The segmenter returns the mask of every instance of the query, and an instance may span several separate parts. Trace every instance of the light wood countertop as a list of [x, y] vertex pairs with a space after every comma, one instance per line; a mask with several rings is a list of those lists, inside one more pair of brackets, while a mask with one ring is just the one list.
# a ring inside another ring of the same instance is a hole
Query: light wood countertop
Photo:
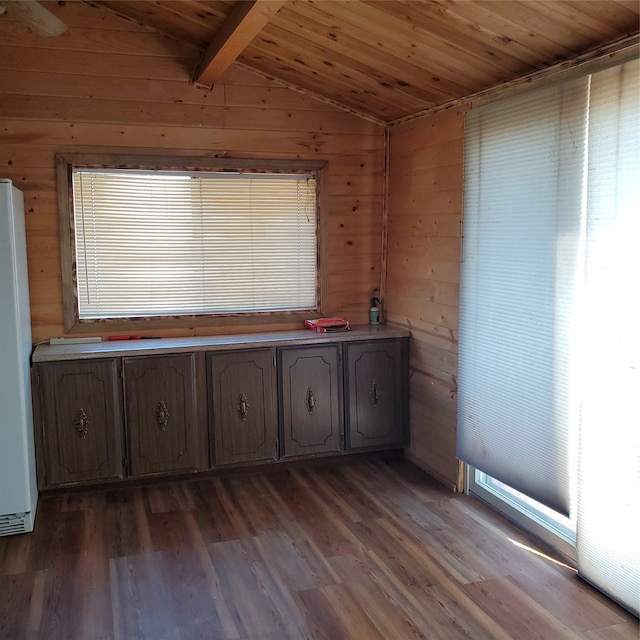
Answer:
[[202, 337], [160, 338], [100, 342], [79, 344], [39, 345], [34, 350], [32, 362], [37, 363], [103, 358], [160, 355], [198, 351], [223, 351], [230, 350], [319, 344], [409, 337], [410, 333], [405, 329], [387, 325], [369, 326], [371, 325], [354, 326], [348, 331], [324, 333], [315, 333], [306, 329], [290, 331], [251, 333]]

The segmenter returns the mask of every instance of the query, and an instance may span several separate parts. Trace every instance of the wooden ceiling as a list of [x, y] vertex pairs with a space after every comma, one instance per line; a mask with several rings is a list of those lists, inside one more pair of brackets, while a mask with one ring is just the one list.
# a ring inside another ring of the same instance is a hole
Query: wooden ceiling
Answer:
[[[203, 77], [206, 84], [224, 77], [224, 70], [234, 59], [257, 71], [381, 121], [389, 122], [468, 96], [598, 48], [639, 32], [640, 4], [637, 0], [300, 0], [260, 0], [256, 2], [216, 0], [94, 0], [90, 3], [197, 46], [206, 53], [199, 71], [210, 69]], [[241, 18], [252, 4], [258, 5], [251, 20]]]

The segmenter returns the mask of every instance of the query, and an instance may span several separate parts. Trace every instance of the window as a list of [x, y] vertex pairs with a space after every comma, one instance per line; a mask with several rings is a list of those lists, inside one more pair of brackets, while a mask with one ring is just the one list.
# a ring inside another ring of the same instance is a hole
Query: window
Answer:
[[640, 486], [640, 409], [636, 398], [640, 389], [640, 303], [636, 292], [640, 263], [640, 63], [636, 60], [582, 78], [537, 89], [472, 111], [467, 115], [465, 143], [464, 245], [462, 270], [458, 386], [458, 456], [474, 467], [471, 484], [536, 513], [541, 523], [551, 513], [529, 497], [558, 512], [571, 515], [571, 520], [553, 517], [556, 529], [570, 542], [575, 523], [578, 573], [637, 615], [640, 598], [640, 559], [638, 501]]
[[195, 167], [181, 167], [179, 158], [148, 158], [124, 165], [118, 159], [60, 156], [59, 167], [68, 182], [69, 204], [64, 209], [64, 228], [70, 231], [63, 239], [63, 268], [68, 271], [65, 309], [68, 325], [96, 330], [96, 322], [108, 322], [112, 330], [133, 319], [167, 323], [169, 327], [177, 321], [214, 323], [232, 316], [242, 316], [246, 322], [274, 320], [274, 316], [308, 315], [319, 311], [319, 179], [324, 163], [227, 161], [222, 164], [203, 159]]
[[469, 466], [467, 477], [467, 491], [481, 499], [523, 528], [529, 530], [538, 538], [560, 551], [566, 557], [576, 561], [576, 526], [575, 517], [565, 516], [551, 509], [520, 492], [477, 469]]

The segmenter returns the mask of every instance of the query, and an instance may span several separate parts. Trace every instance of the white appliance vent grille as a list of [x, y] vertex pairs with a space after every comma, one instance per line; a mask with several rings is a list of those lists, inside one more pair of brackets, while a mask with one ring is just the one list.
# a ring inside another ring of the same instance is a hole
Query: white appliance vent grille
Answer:
[[27, 528], [26, 524], [27, 518], [26, 519], [27, 513], [22, 513], [20, 514], [4, 515], [0, 517], [0, 536], [6, 536], [24, 533], [27, 532]]

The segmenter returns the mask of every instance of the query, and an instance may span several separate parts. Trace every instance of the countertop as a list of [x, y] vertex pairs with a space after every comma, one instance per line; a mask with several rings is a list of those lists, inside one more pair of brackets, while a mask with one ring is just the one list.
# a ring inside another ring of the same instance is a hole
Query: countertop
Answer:
[[370, 325], [354, 326], [351, 330], [325, 333], [318, 333], [305, 329], [299, 330], [210, 336], [171, 338], [159, 338], [89, 343], [79, 344], [39, 345], [35, 348], [32, 358], [32, 363], [41, 363], [74, 360], [151, 355], [161, 355], [208, 350], [223, 351], [227, 350], [321, 344], [409, 337], [410, 333], [405, 329], [384, 324], [375, 326]]

